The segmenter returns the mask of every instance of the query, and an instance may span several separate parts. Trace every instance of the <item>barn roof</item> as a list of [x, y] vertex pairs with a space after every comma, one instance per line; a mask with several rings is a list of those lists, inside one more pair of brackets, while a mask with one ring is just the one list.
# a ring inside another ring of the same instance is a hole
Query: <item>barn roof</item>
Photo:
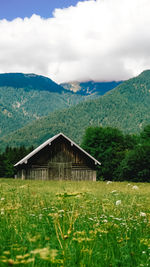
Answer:
[[91, 159], [95, 162], [96, 165], [100, 165], [102, 164], [98, 161], [88, 153], [79, 146], [69, 138], [62, 133], [60, 133], [56, 135], [49, 139], [39, 146], [26, 156], [14, 165], [15, 166], [17, 166], [23, 164], [27, 164], [28, 160], [38, 152], [44, 148], [46, 146], [50, 144], [59, 137], [61, 136], [63, 137], [71, 143], [71, 145], [74, 145], [76, 147]]

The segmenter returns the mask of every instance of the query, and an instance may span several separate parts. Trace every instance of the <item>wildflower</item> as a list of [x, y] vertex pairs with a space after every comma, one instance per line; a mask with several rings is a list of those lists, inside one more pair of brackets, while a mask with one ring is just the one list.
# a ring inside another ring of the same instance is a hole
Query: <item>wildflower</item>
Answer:
[[4, 209], [2, 207], [1, 211], [1, 215], [4, 215]]
[[42, 216], [44, 215], [40, 214], [39, 215], [39, 219], [42, 219]]
[[27, 258], [31, 255], [28, 253], [24, 255], [18, 255], [17, 254], [16, 259], [20, 259], [18, 260], [23, 259]]
[[121, 239], [116, 242], [120, 243], [124, 240], [123, 239], [122, 237]]
[[28, 236], [28, 240], [31, 242], [35, 242], [40, 239], [41, 236], [39, 235], [35, 236], [32, 237]]
[[39, 254], [41, 259], [48, 260], [49, 260], [54, 263], [55, 262], [56, 264], [56, 260], [55, 258], [57, 255], [57, 250], [54, 249], [50, 250], [50, 249], [46, 247], [47, 248], [36, 249], [30, 252], [33, 254]]
[[10, 255], [10, 251], [4, 251], [3, 254], [8, 255]]
[[135, 185], [132, 187], [132, 189], [137, 190], [139, 189], [139, 187]]
[[116, 202], [116, 206], [121, 205], [121, 200], [117, 200]]
[[4, 198], [3, 196], [0, 200], [2, 201], [6, 199]]
[[150, 239], [144, 238], [146, 239], [141, 239], [140, 242], [149, 247], [150, 245]]
[[24, 188], [28, 186], [27, 185], [24, 185], [20, 186], [20, 188]]
[[121, 218], [114, 218], [115, 220], [120, 221], [123, 219]]
[[112, 181], [107, 181], [106, 185], [107, 183], [107, 185], [112, 183]]
[[84, 236], [85, 235], [85, 231], [84, 230], [82, 231], [77, 231], [73, 233], [74, 237], [76, 235], [78, 235]]
[[140, 212], [140, 216], [143, 217], [147, 216], [146, 215], [146, 213], [142, 212]]
[[62, 213], [64, 212], [64, 210], [60, 210], [57, 212]]
[[110, 193], [114, 194], [112, 193], [117, 193], [117, 190], [114, 190]]

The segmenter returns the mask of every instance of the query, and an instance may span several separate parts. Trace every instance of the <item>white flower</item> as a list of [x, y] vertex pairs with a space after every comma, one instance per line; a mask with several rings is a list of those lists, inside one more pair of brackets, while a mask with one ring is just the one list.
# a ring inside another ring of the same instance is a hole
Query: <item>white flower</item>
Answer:
[[20, 188], [25, 188], [26, 186], [27, 185], [24, 185], [20, 186]]
[[121, 205], [121, 200], [117, 200], [116, 202], [116, 206]]
[[147, 216], [146, 215], [146, 213], [142, 212], [140, 212], [140, 216], [143, 217]]
[[121, 218], [113, 218], [116, 220], [121, 221], [123, 219]]
[[1, 215], [4, 215], [4, 209], [2, 207], [1, 211]]
[[43, 215], [41, 214], [39, 214], [39, 219], [41, 220]]
[[135, 185], [132, 187], [132, 189], [137, 190], [139, 189], [139, 187]]
[[106, 185], [107, 184], [111, 184], [113, 182], [111, 181], [107, 181]]
[[110, 193], [114, 194], [112, 193], [117, 193], [117, 190], [114, 190]]
[[2, 201], [6, 199], [2, 197], [0, 200]]

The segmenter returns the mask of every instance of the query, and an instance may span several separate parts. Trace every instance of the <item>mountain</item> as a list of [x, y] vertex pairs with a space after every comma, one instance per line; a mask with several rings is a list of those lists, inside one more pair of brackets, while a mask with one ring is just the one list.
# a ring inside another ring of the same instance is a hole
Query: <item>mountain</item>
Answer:
[[48, 78], [43, 76], [34, 74], [12, 73], [2, 73], [4, 74], [0, 74], [0, 87], [12, 87], [18, 89], [16, 88], [23, 88], [28, 91], [32, 90], [41, 91], [47, 91], [51, 92], [60, 93], [64, 92], [68, 93], [68, 91], [67, 91], [62, 87]]
[[22, 127], [28, 123], [43, 116], [47, 115], [51, 112], [62, 109], [67, 108], [84, 100], [85, 100], [85, 97], [70, 92], [54, 82], [50, 79], [45, 77], [33, 74], [13, 73], [7, 73], [5, 74], [0, 74], [0, 137], [1, 137], [9, 133]]
[[59, 132], [62, 132], [67, 135], [78, 143], [80, 143], [85, 130], [89, 126], [93, 125], [110, 126], [116, 127], [121, 129], [125, 132], [132, 133], [138, 133], [145, 125], [150, 123], [150, 70], [147, 70], [136, 77], [124, 82], [114, 89], [105, 94], [105, 95], [93, 100], [82, 102], [77, 105], [62, 111], [56, 111], [47, 116], [42, 118], [7, 136], [8, 137], [1, 138], [0, 143], [0, 147], [4, 147], [7, 143], [12, 146], [26, 145], [27, 146], [32, 145], [37, 146], [50, 137]]
[[81, 95], [88, 96], [104, 95], [107, 92], [113, 89], [118, 86], [118, 85], [122, 83], [122, 81], [117, 81], [119, 82], [114, 81], [108, 82], [99, 82], [90, 81], [86, 82], [82, 82], [80, 83], [78, 82], [66, 83], [62, 83], [61, 86], [65, 88], [67, 90], [69, 90]]
[[93, 82], [81, 83], [83, 86], [82, 90], [81, 90], [76, 93], [70, 90], [64, 88], [60, 85], [57, 84], [50, 79], [46, 77], [39, 75], [34, 74], [12, 73], [5, 73], [0, 75], [0, 137], [4, 136], [15, 130], [19, 129], [32, 121], [40, 118], [47, 115], [52, 112], [66, 108], [70, 107], [85, 100], [89, 98], [93, 98], [98, 95], [101, 89], [101, 94], [103, 94], [117, 84], [116, 82], [108, 83], [95, 83]]

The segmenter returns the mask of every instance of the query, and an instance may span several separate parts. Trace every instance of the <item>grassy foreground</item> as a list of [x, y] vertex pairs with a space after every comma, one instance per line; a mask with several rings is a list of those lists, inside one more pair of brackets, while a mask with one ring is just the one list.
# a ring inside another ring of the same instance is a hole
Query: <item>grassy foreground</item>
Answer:
[[108, 182], [79, 182], [25, 181], [9, 179], [0, 179], [0, 266], [12, 266], [10, 265], [43, 267], [46, 266], [103, 266], [124, 266], [150, 266], [150, 184], [135, 184]]

